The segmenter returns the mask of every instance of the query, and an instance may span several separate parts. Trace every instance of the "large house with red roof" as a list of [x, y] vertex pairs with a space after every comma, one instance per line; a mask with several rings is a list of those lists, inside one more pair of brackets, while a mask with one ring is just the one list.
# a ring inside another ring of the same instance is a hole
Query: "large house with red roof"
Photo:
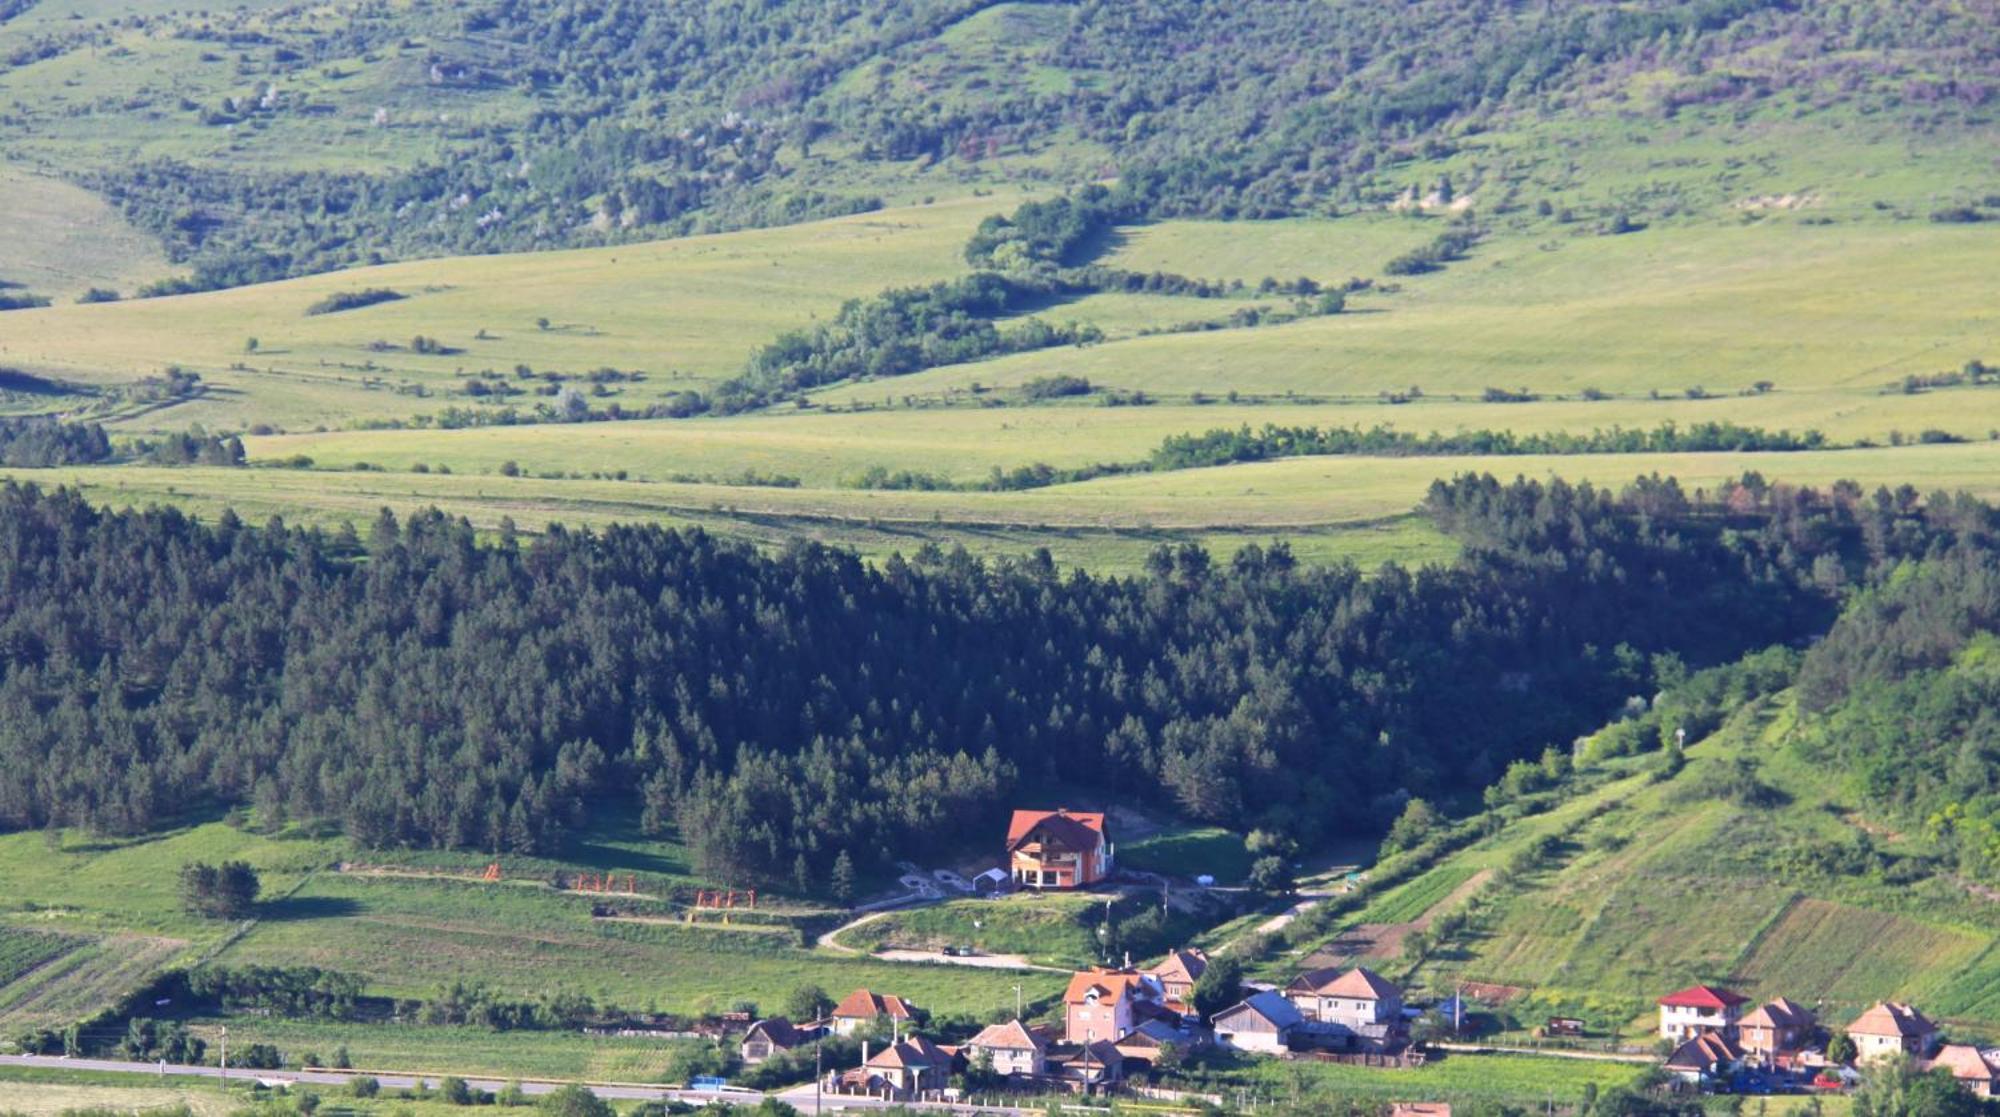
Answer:
[[1727, 989], [1704, 985], [1696, 985], [1659, 998], [1661, 1037], [1678, 1043], [1707, 1032], [1719, 1032], [1734, 1038], [1744, 1005], [1748, 1003], [1748, 998]]
[[1074, 974], [1065, 993], [1065, 1041], [1072, 1044], [1085, 1044], [1102, 1041], [1115, 1043], [1127, 1035], [1141, 1020], [1141, 1003], [1157, 1001], [1157, 986], [1145, 975], [1132, 970], [1093, 967]]
[[1014, 810], [1006, 839], [1010, 875], [1018, 886], [1037, 888], [1076, 888], [1098, 883], [1110, 875], [1113, 865], [1113, 848], [1108, 839], [1103, 812], [1073, 812], [1061, 808], [1054, 810]]

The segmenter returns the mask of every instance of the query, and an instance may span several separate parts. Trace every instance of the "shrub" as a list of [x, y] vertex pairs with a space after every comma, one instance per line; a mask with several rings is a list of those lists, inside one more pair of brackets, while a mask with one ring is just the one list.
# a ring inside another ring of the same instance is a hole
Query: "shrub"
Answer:
[[341, 312], [406, 298], [402, 293], [386, 288], [372, 288], [358, 291], [338, 292], [329, 295], [309, 305], [304, 313], [309, 316]]

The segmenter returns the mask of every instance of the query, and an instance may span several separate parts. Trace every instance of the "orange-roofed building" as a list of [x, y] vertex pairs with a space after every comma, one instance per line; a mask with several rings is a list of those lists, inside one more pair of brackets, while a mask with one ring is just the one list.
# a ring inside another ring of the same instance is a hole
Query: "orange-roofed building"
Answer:
[[1744, 1053], [1768, 1065], [1775, 1065], [1784, 1062], [1804, 1049], [1811, 1039], [1816, 1026], [1815, 1016], [1810, 1010], [1784, 997], [1778, 997], [1739, 1020], [1737, 1038]]
[[1138, 1021], [1138, 1002], [1154, 997], [1146, 976], [1134, 971], [1094, 967], [1073, 975], [1065, 994], [1065, 1043], [1084, 1044], [1098, 1041], [1117, 1042], [1133, 1029]]
[[1006, 838], [1010, 874], [1017, 885], [1036, 888], [1077, 888], [1100, 882], [1110, 875], [1113, 865], [1113, 848], [1107, 837], [1104, 815], [1100, 812], [1072, 812], [1065, 809], [1014, 811]]
[[914, 1022], [916, 1017], [915, 1007], [895, 995], [875, 994], [865, 988], [854, 990], [831, 1013], [832, 1028], [836, 1035], [848, 1036], [865, 1029], [879, 1019], [888, 1019], [900, 1026]]
[[1748, 1003], [1748, 998], [1726, 989], [1704, 985], [1696, 985], [1659, 998], [1661, 1037], [1671, 1040], [1683, 1041], [1708, 1032], [1718, 1032], [1734, 1037], [1743, 1006]]

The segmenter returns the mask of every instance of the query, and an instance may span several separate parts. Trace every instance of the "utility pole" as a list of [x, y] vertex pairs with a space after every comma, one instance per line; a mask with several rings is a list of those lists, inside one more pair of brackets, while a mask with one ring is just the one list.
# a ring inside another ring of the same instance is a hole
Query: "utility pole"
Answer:
[[1017, 1021], [1021, 1019], [1023, 1012], [1023, 988], [1022, 984], [1017, 982], [1014, 986], [1014, 990], [1016, 994], [1016, 1014], [1015, 1018]]
[[824, 1027], [815, 1029], [815, 1071], [814, 1082], [815, 1088], [814, 1109], [815, 1117], [819, 1117], [821, 1110], [821, 1098], [823, 1086], [823, 1076], [821, 1046], [824, 1031]]
[[222, 1087], [225, 1094], [227, 1089], [227, 1029], [224, 1025], [220, 1031], [221, 1047], [220, 1062]]

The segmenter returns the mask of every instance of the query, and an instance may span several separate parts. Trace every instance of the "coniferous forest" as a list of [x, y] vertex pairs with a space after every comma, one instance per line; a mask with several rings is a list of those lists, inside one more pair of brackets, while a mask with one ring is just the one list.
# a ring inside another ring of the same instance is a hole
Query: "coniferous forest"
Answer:
[[1623, 491], [1467, 476], [1434, 485], [1424, 511], [1464, 547], [1454, 565], [1376, 571], [1299, 565], [1283, 547], [1249, 547], [1226, 564], [1193, 547], [1157, 551], [1143, 577], [1109, 578], [1059, 570], [1041, 557], [987, 563], [933, 548], [874, 566], [840, 550], [801, 544], [773, 556], [701, 533], [632, 526], [480, 543], [468, 525], [430, 512], [400, 522], [385, 512], [366, 534], [192, 520], [175, 511], [102, 512], [71, 493], [9, 484], [0, 507], [0, 827], [80, 825], [113, 835], [146, 831], [195, 806], [253, 805], [261, 821], [333, 821], [365, 845], [548, 850], [591, 811], [625, 805], [654, 830], [677, 826], [706, 871], [728, 881], [793, 880], [821, 874], [842, 852], [870, 864], [912, 840], [953, 843], [984, 835], [1014, 794], [1061, 787], [1099, 789], [1230, 825], [1267, 827], [1309, 843], [1344, 831], [1379, 831], [1411, 795], [1449, 802], [1476, 795], [1510, 763], [1593, 728], [1630, 695], [1650, 693], [1656, 662], [1704, 664], [1826, 631], [1843, 590], [1901, 562], [1991, 541], [1995, 514], [1975, 501], [1838, 486], [1828, 492], [1770, 486], [1754, 475], [1706, 497], [1648, 478]]

